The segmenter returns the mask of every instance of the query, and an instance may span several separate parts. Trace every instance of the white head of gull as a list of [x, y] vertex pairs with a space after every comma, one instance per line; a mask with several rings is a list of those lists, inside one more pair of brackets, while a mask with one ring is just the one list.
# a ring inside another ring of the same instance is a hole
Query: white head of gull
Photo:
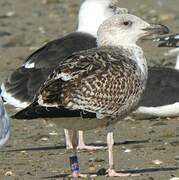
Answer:
[[[25, 109], [13, 116], [13, 118], [22, 119], [22, 118], [31, 119], [40, 117], [44, 117], [48, 120], [53, 122], [58, 126], [64, 128], [71, 129], [71, 134], [74, 156], [77, 160], [76, 154], [77, 142], [76, 130], [86, 130], [101, 127], [108, 127], [109, 133], [108, 131], [107, 140], [109, 156], [109, 163], [108, 176], [128, 176], [132, 174], [116, 173], [114, 169], [112, 146], [114, 142], [113, 137], [113, 126], [117, 121], [121, 120], [135, 108], [144, 90], [147, 78], [147, 64], [141, 48], [136, 45], [136, 41], [142, 37], [148, 35], [155, 33], [165, 33], [169, 31], [166, 27], [159, 25], [151, 25], [143, 20], [133, 15], [116, 15], [103, 22], [98, 31], [97, 39], [98, 43], [98, 48], [88, 50], [77, 53], [68, 58], [63, 60], [50, 76], [41, 88], [34, 103]], [[82, 176], [79, 172], [79, 169], [72, 169], [72, 173], [73, 177]], [[57, 107], [56, 112], [50, 115], [50, 107]], [[48, 112], [47, 114], [41, 113], [45, 108]], [[123, 40], [127, 37], [132, 37], [127, 40]], [[77, 164], [76, 159], [74, 164]]]
[[113, 6], [113, 1], [111, 0], [85, 0], [81, 6], [80, 8], [78, 20], [78, 26], [77, 31], [82, 32], [86, 32], [94, 36], [95, 38], [97, 35], [97, 31], [99, 27], [102, 23], [103, 21], [112, 16], [115, 14], [123, 13], [127, 13], [128, 11], [128, 10], [124, 8], [120, 8], [116, 6]]

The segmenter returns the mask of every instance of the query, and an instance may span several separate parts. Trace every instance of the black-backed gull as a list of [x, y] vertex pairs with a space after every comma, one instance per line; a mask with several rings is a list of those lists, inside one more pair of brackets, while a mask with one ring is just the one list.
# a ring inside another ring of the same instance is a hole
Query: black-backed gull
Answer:
[[[98, 31], [97, 38], [98, 47], [77, 53], [63, 60], [45, 82], [36, 96], [35, 100], [30, 106], [14, 115], [13, 118], [22, 119], [30, 119], [43, 117], [48, 121], [55, 123], [58, 127], [71, 129], [71, 137], [73, 148], [73, 154], [70, 158], [73, 178], [80, 176], [77, 158], [77, 130], [87, 130], [95, 128], [106, 127], [108, 128], [107, 140], [109, 159], [109, 163], [108, 176], [128, 176], [132, 174], [116, 173], [114, 169], [113, 156], [113, 134], [114, 124], [123, 118], [136, 108], [145, 88], [148, 73], [147, 64], [143, 51], [136, 43], [138, 39], [151, 34], [168, 33], [168, 28], [164, 27], [166, 26], [150, 24], [136, 16], [128, 14], [121, 15], [116, 15], [103, 22]], [[51, 109], [56, 108], [56, 113], [50, 114]]]
[[156, 40], [160, 42], [159, 47], [176, 47], [165, 54], [169, 56], [175, 55], [175, 57], [177, 54], [175, 69], [163, 67], [154, 67], [149, 69], [149, 75], [147, 84], [145, 92], [139, 104], [140, 106], [134, 114], [136, 116], [142, 118], [164, 117], [172, 117], [179, 116], [179, 62], [179, 34], [175, 34], [173, 35], [165, 36], [158, 39]]
[[7, 141], [9, 139], [10, 133], [10, 120], [5, 109], [2, 98], [0, 96], [0, 147], [4, 145]]
[[[1, 87], [2, 91], [1, 95], [3, 96], [7, 103], [11, 104], [16, 107], [24, 108], [30, 104], [33, 100], [35, 94], [48, 76], [58, 64], [61, 60], [75, 52], [92, 48], [97, 46], [96, 42], [96, 38], [97, 30], [102, 22], [106, 19], [114, 15], [115, 14], [128, 12], [123, 8], [119, 8], [115, 6], [111, 0], [85, 0], [82, 4], [80, 8], [79, 15], [79, 19], [77, 31], [69, 34], [59, 39], [50, 42], [36, 51], [28, 57], [25, 61], [23, 66], [15, 70], [4, 83]], [[83, 133], [81, 130], [79, 133], [80, 138], [78, 149], [100, 149], [104, 147], [85, 146], [83, 138]], [[66, 144], [68, 149], [72, 148], [72, 145], [70, 141], [69, 136], [68, 130], [65, 130]]]

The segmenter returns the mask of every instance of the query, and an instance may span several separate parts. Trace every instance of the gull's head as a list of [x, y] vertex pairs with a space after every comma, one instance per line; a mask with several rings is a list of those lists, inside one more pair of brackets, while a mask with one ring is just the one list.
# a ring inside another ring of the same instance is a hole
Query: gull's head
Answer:
[[111, 0], [85, 0], [82, 4], [80, 8], [79, 14], [78, 27], [77, 31], [79, 31], [89, 33], [94, 36], [96, 37], [97, 35], [97, 31], [99, 27], [103, 22], [103, 21], [116, 14], [127, 13], [128, 13], [127, 9], [123, 8], [120, 8], [116, 6], [114, 6], [114, 2]]
[[164, 34], [169, 32], [168, 28], [165, 26], [158, 24], [151, 24], [138, 17], [134, 15], [128, 14], [119, 14], [121, 15], [116, 15], [110, 18], [103, 22], [103, 23], [100, 27], [97, 34], [97, 41], [99, 46], [118, 46], [123, 45], [121, 46], [130, 45], [135, 45], [138, 40], [143, 37], [146, 36], [154, 34]]

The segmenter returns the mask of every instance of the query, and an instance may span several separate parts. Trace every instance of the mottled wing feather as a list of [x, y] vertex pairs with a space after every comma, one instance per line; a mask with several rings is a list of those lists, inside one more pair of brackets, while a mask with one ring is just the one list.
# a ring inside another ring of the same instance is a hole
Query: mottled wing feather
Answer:
[[74, 55], [67, 59], [62, 62], [55, 70], [49, 78], [41, 89], [38, 101], [41, 105], [49, 107], [57, 107], [62, 106], [66, 108], [75, 110], [80, 109], [101, 114], [115, 115], [121, 111], [127, 106], [131, 104], [133, 107], [133, 101], [135, 102], [137, 98], [141, 95], [143, 86], [141, 83], [141, 76], [140, 71], [137, 66], [135, 62], [128, 58], [123, 56], [120, 49], [103, 47], [105, 48], [93, 49], [88, 51], [84, 51]]

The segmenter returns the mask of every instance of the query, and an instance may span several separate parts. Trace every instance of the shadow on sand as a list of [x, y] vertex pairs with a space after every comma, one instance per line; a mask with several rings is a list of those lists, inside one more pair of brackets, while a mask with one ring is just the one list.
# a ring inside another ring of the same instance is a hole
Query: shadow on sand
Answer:
[[[53, 150], [64, 149], [67, 147], [64, 145], [59, 145], [57, 146], [49, 146], [33, 147], [26, 148], [12, 149], [5, 149], [0, 151], [1, 152], [12, 152], [27, 151], [44, 151]], [[147, 140], [128, 140], [121, 142], [117, 142], [113, 145], [117, 146], [122, 145], [139, 144], [147, 143], [149, 142], [148, 138]], [[105, 143], [91, 143], [87, 144], [87, 145], [91, 146], [89, 145], [96, 146], [107, 146], [107, 144]]]
[[[125, 173], [138, 174], [139, 176], [145, 173], [163, 172], [168, 171], [175, 171], [179, 169], [179, 167], [165, 167], [155, 168], [151, 167], [149, 168], [137, 169], [133, 169], [121, 171], [118, 171], [118, 173]], [[106, 169], [100, 169], [98, 172], [94, 173], [85, 173], [89, 175], [89, 177], [92, 176], [105, 176], [106, 174]], [[50, 179], [63, 178], [71, 176], [68, 174], [59, 174], [61, 175], [51, 176], [39, 178], [42, 179]]]

